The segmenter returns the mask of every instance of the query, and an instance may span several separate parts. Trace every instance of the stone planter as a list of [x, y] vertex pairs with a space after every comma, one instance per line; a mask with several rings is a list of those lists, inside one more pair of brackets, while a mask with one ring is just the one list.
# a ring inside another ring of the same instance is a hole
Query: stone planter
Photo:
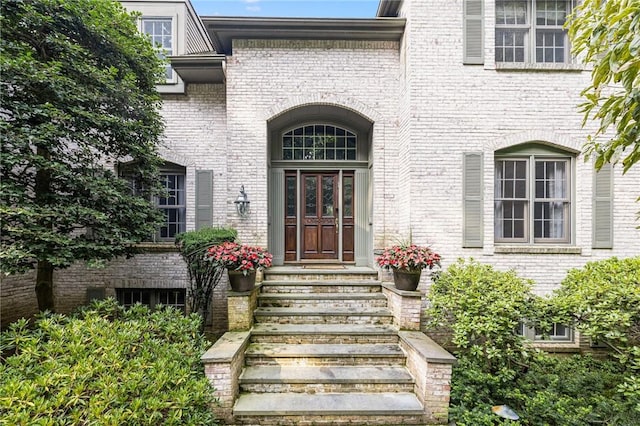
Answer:
[[416, 290], [420, 280], [422, 270], [395, 269], [393, 269], [394, 282], [395, 286], [398, 290], [412, 291]]
[[229, 281], [232, 291], [237, 292], [244, 292], [251, 291], [255, 287], [256, 277], [256, 270], [249, 271], [245, 276], [242, 271], [236, 271], [228, 270]]

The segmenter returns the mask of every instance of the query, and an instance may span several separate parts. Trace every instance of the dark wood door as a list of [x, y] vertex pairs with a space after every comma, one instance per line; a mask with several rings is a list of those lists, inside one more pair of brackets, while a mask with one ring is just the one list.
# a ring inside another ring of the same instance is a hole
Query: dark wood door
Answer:
[[338, 212], [338, 172], [303, 172], [301, 176], [302, 202], [302, 259], [338, 259], [338, 254], [339, 217]]

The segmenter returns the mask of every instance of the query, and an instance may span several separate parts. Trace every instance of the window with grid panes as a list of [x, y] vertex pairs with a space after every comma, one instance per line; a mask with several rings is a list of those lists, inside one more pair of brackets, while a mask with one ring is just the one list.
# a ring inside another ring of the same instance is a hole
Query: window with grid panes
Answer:
[[571, 173], [572, 161], [571, 157], [550, 157], [542, 155], [496, 157], [494, 181], [494, 239], [496, 243], [569, 243], [571, 239]]
[[496, 0], [495, 15], [495, 62], [546, 63], [567, 63], [571, 62], [569, 43], [567, 33], [563, 26], [574, 5], [575, 1], [567, 0]]
[[299, 127], [285, 132], [282, 137], [282, 160], [356, 160], [357, 144], [357, 135], [343, 128], [332, 125], [324, 124], [312, 124]]
[[170, 306], [183, 312], [186, 312], [186, 289], [116, 289], [116, 294], [118, 302], [125, 307], [130, 307], [138, 303], [154, 308], [158, 305]]
[[542, 330], [536, 329], [535, 332], [534, 340], [539, 341], [573, 341], [572, 329], [565, 325], [558, 323], [554, 323], [549, 330]]
[[178, 233], [185, 232], [186, 228], [186, 214], [185, 173], [182, 171], [162, 171], [160, 177], [166, 195], [157, 198], [157, 206], [164, 214], [164, 221], [158, 231], [158, 238], [161, 240], [173, 240]]
[[553, 341], [562, 342], [572, 342], [574, 338], [572, 328], [566, 325], [554, 322], [549, 330], [541, 330], [528, 327], [522, 322], [517, 325], [516, 334], [520, 335], [534, 341], [543, 342]]
[[[147, 17], [141, 19], [142, 28], [142, 32], [149, 35], [152, 43], [158, 50], [158, 56], [163, 59], [167, 56], [171, 56], [173, 53], [173, 39], [172, 18], [145, 18]], [[165, 76], [167, 81], [169, 82], [173, 81], [173, 71], [170, 64], [165, 64]]]

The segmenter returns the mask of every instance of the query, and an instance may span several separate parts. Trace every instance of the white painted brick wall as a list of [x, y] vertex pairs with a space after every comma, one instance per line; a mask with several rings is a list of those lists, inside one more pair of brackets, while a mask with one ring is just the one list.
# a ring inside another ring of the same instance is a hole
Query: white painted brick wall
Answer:
[[[592, 171], [581, 155], [577, 157], [574, 202], [575, 241], [582, 254], [495, 254], [493, 238], [493, 151], [532, 140], [541, 140], [579, 151], [589, 131], [581, 128], [582, 117], [577, 110], [580, 90], [589, 84], [589, 71], [496, 71], [491, 59], [493, 54], [492, 2], [487, 2], [486, 65], [462, 65], [462, 0], [438, 1], [405, 0], [400, 14], [408, 19], [402, 42], [236, 40], [227, 63], [227, 85], [189, 85], [187, 95], [165, 97], [163, 112], [167, 126], [163, 157], [187, 168], [187, 229], [194, 229], [195, 169], [214, 169], [214, 224], [237, 227], [242, 242], [267, 245], [267, 169], [268, 161], [267, 120], [287, 110], [307, 104], [335, 104], [354, 110], [374, 121], [372, 140], [374, 201], [373, 226], [374, 248], [379, 249], [411, 234], [415, 243], [432, 245], [444, 258], [444, 267], [460, 257], [473, 257], [502, 269], [514, 268], [524, 277], [536, 280], [538, 293], [547, 293], [557, 286], [569, 268], [580, 267], [587, 261], [640, 254], [640, 231], [636, 229], [640, 175], [638, 165], [623, 177], [618, 171], [615, 177], [615, 229], [613, 250], [591, 249], [591, 199]], [[79, 267], [55, 273], [58, 281], [57, 300], [67, 306], [84, 302], [85, 286], [113, 286], [115, 282], [133, 282], [145, 287], [155, 287], [169, 282], [184, 285], [185, 273], [176, 255], [155, 254], [125, 262], [119, 261], [100, 272]], [[484, 249], [462, 249], [462, 154], [469, 151], [484, 152]], [[36, 311], [33, 281], [27, 277], [4, 277], [1, 288], [0, 316], [13, 319]], [[251, 201], [251, 214], [245, 219], [238, 218], [233, 202], [244, 184]]]
[[[592, 167], [580, 154], [576, 162], [575, 199], [576, 245], [582, 248], [582, 255], [568, 255], [494, 254], [493, 241], [493, 151], [504, 147], [534, 140], [542, 140], [580, 151], [589, 131], [581, 128], [582, 117], [576, 107], [581, 101], [579, 93], [590, 81], [589, 71], [496, 71], [492, 63], [494, 28], [486, 26], [486, 66], [462, 65], [462, 0], [442, 2], [405, 1], [401, 14], [409, 19], [401, 56], [409, 58], [403, 76], [409, 89], [411, 171], [410, 194], [400, 193], [401, 197], [410, 197], [410, 204], [406, 200], [397, 205], [411, 205], [411, 226], [401, 230], [407, 236], [410, 230], [416, 243], [430, 243], [444, 258], [444, 267], [460, 257], [473, 257], [502, 269], [515, 268], [522, 276], [536, 280], [538, 293], [547, 293], [557, 286], [569, 268], [579, 267], [588, 261], [614, 256], [624, 257], [640, 254], [640, 234], [635, 217], [640, 205], [634, 201], [640, 193], [640, 166], [623, 176], [618, 172], [615, 177], [615, 233], [614, 248], [610, 250], [591, 250]], [[484, 200], [485, 249], [462, 249], [462, 154], [469, 151], [484, 152]], [[492, 8], [486, 12], [490, 15], [494, 13]]]

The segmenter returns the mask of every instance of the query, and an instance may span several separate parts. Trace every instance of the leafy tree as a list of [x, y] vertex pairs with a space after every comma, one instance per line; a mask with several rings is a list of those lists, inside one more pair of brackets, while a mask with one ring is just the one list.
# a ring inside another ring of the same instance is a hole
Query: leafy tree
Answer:
[[190, 312], [198, 312], [201, 316], [201, 330], [203, 329], [208, 315], [213, 291], [220, 281], [225, 271], [225, 267], [205, 259], [205, 255], [209, 247], [220, 244], [226, 241], [235, 241], [238, 232], [234, 229], [222, 228], [203, 228], [201, 229], [182, 233], [176, 236], [176, 244], [179, 248], [182, 257], [186, 263], [189, 279], [189, 287], [188, 296]]
[[[586, 155], [594, 154], [596, 158], [595, 166], [599, 170], [604, 163], [611, 162], [616, 163], [626, 150], [626, 155], [622, 160], [624, 173], [640, 159], [640, 66], [640, 3], [636, 0], [617, 0], [613, 1], [595, 0], [584, 0], [567, 23], [574, 53], [583, 56], [586, 63], [593, 65], [592, 84], [581, 93], [586, 100], [581, 106], [585, 123], [590, 119], [599, 120], [599, 127], [586, 144]], [[606, 142], [599, 142], [600, 137], [606, 137], [610, 126], [617, 133]]]
[[22, 319], [12, 324], [8, 330], [0, 335], [0, 423], [10, 425], [191, 425], [195, 426], [216, 424], [209, 406], [213, 401], [212, 387], [204, 374], [200, 358], [208, 344], [198, 331], [200, 319], [197, 315], [185, 316], [179, 311], [168, 307], [152, 311], [140, 304], [126, 310], [113, 299], [93, 303], [71, 316], [47, 313], [40, 316], [31, 324]]
[[[53, 309], [53, 270], [69, 266], [75, 260], [97, 262], [135, 253], [132, 244], [153, 233], [158, 215], [151, 202], [151, 194], [158, 190], [158, 164], [157, 145], [163, 129], [155, 83], [162, 74], [162, 66], [151, 43], [137, 31], [134, 16], [126, 12], [119, 3], [109, 0], [49, 0], [29, 1], [7, 0], [1, 6], [0, 114], [1, 172], [1, 267], [4, 273], [18, 273], [37, 268], [36, 291], [40, 310]], [[134, 194], [129, 183], [115, 174], [112, 167], [119, 162], [127, 162], [144, 190]]]

